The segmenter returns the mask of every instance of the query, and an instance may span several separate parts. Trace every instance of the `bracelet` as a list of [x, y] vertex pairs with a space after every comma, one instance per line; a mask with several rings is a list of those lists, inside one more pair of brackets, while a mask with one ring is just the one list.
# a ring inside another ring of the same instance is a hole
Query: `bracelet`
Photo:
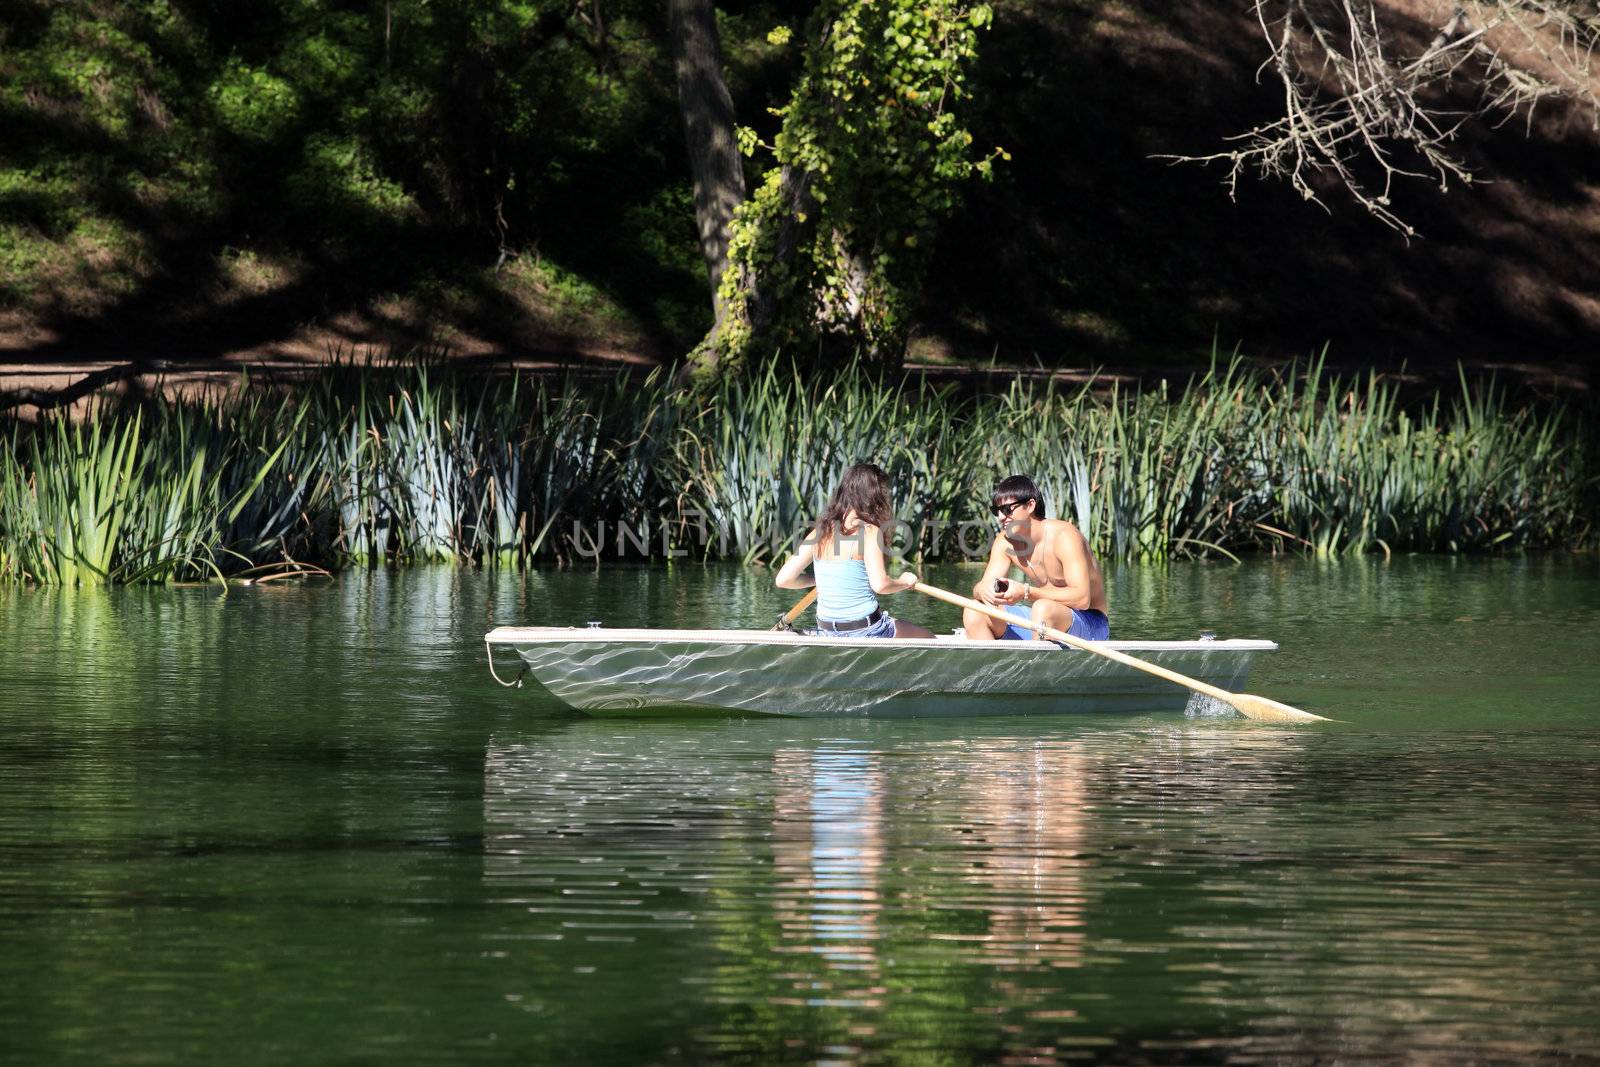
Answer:
[[1031, 588], [1027, 582], [1023, 582], [1022, 600], [1026, 602], [1031, 599]]

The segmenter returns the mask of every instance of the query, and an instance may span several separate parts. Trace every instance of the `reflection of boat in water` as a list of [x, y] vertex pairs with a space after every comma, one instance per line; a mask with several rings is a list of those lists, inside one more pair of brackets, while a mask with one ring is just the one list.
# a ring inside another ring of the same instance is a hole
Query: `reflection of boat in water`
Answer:
[[[515, 649], [534, 678], [556, 698], [573, 708], [593, 713], [655, 708], [803, 716], [854, 715], [954, 715], [1183, 710], [1189, 695], [1185, 689], [1102, 657], [1042, 641], [970, 642], [953, 636], [924, 640], [878, 640], [822, 637], [769, 631], [500, 627], [485, 637], [491, 657], [497, 646]], [[1277, 649], [1274, 642], [1255, 640], [1205, 640], [1201, 641], [1108, 641], [1104, 645], [1232, 691], [1242, 687], [1255, 653]]]

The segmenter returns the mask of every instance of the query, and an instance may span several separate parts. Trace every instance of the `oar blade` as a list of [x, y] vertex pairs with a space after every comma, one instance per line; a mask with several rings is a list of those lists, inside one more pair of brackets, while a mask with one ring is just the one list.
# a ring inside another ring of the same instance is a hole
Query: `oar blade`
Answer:
[[1227, 701], [1242, 714], [1256, 721], [1289, 722], [1331, 721], [1326, 718], [1271, 699], [1251, 694], [1236, 694], [1228, 695]]
[[[1042, 636], [1147, 672], [1196, 691], [1224, 700], [1245, 716], [1258, 721], [1279, 722], [1333, 721], [1261, 696], [1230, 693], [1172, 670], [1102, 646], [1099, 642], [1082, 641], [1065, 633], [1046, 627], [1038, 631]], [[918, 581], [913, 588], [933, 598], [995, 618], [1000, 621], [1011, 621], [1012, 617], [989, 605]]]

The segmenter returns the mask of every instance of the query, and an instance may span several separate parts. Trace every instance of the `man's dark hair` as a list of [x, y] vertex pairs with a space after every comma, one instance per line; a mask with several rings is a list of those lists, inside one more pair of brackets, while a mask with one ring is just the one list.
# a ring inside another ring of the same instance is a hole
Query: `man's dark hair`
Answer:
[[1012, 475], [997, 483], [991, 495], [991, 508], [1007, 503], [1032, 499], [1035, 503], [1034, 517], [1041, 519], [1046, 518], [1046, 502], [1040, 490], [1032, 479], [1024, 475]]

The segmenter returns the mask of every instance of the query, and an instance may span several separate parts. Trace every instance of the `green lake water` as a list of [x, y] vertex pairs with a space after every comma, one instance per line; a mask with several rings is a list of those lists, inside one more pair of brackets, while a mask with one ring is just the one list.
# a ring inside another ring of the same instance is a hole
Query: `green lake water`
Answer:
[[[1600, 560], [1534, 556], [1504, 560], [1276, 561], [1114, 570], [1108, 577], [1117, 636], [1190, 637], [1202, 629], [1280, 641], [1282, 651], [1259, 658], [1249, 688], [1344, 720], [1314, 727], [1267, 726], [1229, 717], [1000, 717], [969, 720], [593, 720], [560, 712], [535, 689], [502, 690], [487, 677], [481, 636], [492, 624], [765, 625], [789, 602], [761, 573], [691, 566], [493, 576], [424, 569], [306, 586], [85, 592], [0, 588], [0, 1062], [19, 1063], [1153, 1062], [1546, 1061], [1600, 1056]], [[902, 594], [896, 613], [948, 629], [956, 613]], [[975, 571], [933, 567], [930, 580], [969, 587]]]

